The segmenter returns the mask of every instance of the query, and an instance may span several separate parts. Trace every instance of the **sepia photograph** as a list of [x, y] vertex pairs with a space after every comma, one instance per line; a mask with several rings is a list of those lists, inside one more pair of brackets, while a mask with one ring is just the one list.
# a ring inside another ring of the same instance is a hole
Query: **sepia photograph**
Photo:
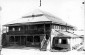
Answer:
[[0, 55], [85, 55], [85, 0], [0, 0]]

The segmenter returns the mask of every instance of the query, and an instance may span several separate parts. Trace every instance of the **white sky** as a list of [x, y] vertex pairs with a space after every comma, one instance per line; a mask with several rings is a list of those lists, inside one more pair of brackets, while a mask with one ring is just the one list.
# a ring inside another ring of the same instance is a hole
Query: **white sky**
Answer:
[[2, 8], [1, 15], [1, 23], [2, 25], [10, 22], [11, 21], [21, 18], [23, 15], [27, 14], [31, 11], [35, 9], [40, 9], [44, 11], [46, 11], [56, 16], [61, 18], [62, 19], [66, 22], [72, 25], [77, 27], [79, 29], [84, 29], [84, 5], [81, 3], [85, 0], [42, 0], [42, 5], [43, 6], [39, 7], [39, 0], [1, 0], [0, 3]]

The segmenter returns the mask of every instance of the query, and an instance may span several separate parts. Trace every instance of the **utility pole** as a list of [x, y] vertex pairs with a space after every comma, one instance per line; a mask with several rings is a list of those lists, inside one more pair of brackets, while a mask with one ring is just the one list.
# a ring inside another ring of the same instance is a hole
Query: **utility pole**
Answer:
[[[83, 2], [84, 6], [84, 25], [85, 23], [85, 1]], [[84, 52], [85, 50], [85, 33], [84, 34]], [[85, 24], [84, 27], [85, 28]], [[85, 31], [85, 29], [83, 30]]]
[[40, 1], [40, 6], [38, 7], [41, 7], [41, 0]]
[[[85, 1], [82, 2], [82, 3], [84, 7], [84, 25], [85, 23]], [[85, 33], [84, 34], [84, 42], [83, 46], [84, 44], [84, 49], [83, 49], [85, 52]], [[85, 28], [85, 24], [84, 27]], [[85, 29], [83, 30], [85, 31]]]
[[1, 41], [2, 37], [2, 35], [1, 31], [2, 33], [1, 28], [1, 11], [2, 9], [0, 5], [0, 53], [1, 55], [2, 44], [1, 46], [2, 39]]

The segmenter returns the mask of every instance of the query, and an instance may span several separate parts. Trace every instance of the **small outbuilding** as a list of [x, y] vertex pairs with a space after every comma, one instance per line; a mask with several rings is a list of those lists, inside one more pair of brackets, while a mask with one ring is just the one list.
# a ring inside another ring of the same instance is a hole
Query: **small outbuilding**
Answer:
[[66, 31], [62, 31], [52, 30], [51, 39], [51, 51], [64, 51], [77, 50], [77, 48], [82, 45], [83, 45], [83, 37], [81, 36], [79, 36], [73, 33]]

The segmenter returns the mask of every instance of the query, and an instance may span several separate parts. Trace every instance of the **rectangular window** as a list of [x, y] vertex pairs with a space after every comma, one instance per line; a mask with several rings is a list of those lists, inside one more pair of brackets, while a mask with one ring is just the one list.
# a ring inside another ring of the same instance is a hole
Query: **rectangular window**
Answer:
[[9, 31], [12, 31], [12, 27], [9, 27]]
[[68, 44], [67, 39], [62, 39], [61, 44]]
[[58, 44], [59, 42], [59, 40], [57, 39], [53, 40], [56, 42], [53, 43]]

